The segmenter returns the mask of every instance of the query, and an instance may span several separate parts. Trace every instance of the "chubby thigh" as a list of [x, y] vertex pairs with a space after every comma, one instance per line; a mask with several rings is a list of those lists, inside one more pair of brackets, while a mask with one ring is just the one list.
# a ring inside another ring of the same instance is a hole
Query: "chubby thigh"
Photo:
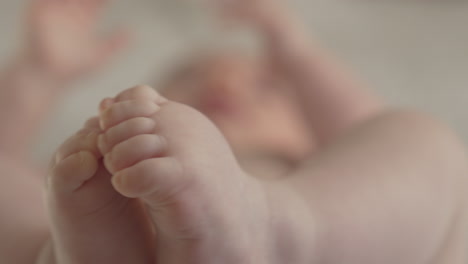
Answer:
[[424, 115], [408, 111], [397, 111], [386, 113], [357, 127], [326, 148], [302, 166], [288, 181], [296, 188], [315, 215], [316, 241], [316, 250], [320, 263], [375, 264], [419, 264], [466, 263], [466, 250], [468, 237], [466, 225], [467, 161], [463, 145], [451, 131], [442, 124]]

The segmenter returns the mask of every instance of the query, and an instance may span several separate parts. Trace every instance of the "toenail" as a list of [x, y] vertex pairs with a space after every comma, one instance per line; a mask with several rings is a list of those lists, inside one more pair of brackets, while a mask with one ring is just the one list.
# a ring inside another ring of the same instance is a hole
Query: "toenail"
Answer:
[[112, 98], [106, 98], [102, 100], [100, 104], [99, 108], [101, 112], [106, 110], [107, 109], [114, 103], [114, 99]]
[[106, 128], [106, 126], [104, 125], [106, 125], [103, 119], [101, 118], [99, 121], [100, 128], [103, 130], [107, 129]]
[[169, 100], [164, 97], [160, 95], [159, 94], [155, 100], [155, 103], [158, 104], [163, 104], [169, 102], [167, 101]]
[[108, 151], [107, 146], [107, 142], [106, 135], [103, 133], [102, 133], [98, 135], [98, 147], [102, 154], [105, 155]]
[[120, 173], [118, 173], [114, 175], [111, 180], [115, 188], [116, 187], [117, 189], [121, 189], [121, 188], [124, 183], [123, 175]]
[[105, 165], [109, 172], [114, 173], [116, 173], [115, 167], [112, 161], [113, 160], [112, 156], [112, 152], [113, 151], [109, 152], [104, 156], [104, 161]]

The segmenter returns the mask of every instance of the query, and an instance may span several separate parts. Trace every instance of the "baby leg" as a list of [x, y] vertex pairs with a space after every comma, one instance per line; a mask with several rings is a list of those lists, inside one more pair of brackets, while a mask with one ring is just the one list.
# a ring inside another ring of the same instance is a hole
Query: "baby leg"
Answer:
[[424, 115], [408, 111], [394, 111], [379, 116], [357, 127], [320, 152], [287, 180], [304, 198], [315, 215], [316, 224], [320, 227], [317, 238], [323, 249], [321, 253], [324, 263], [366, 264], [371, 263], [389, 264], [466, 263], [466, 248], [468, 244], [466, 213], [468, 177], [467, 158], [460, 140], [454, 136], [452, 131], [433, 119]]
[[[298, 217], [302, 217], [303, 211], [286, 199], [279, 198], [279, 192], [267, 183], [253, 178], [243, 172], [238, 165], [227, 143], [221, 134], [209, 120], [198, 112], [184, 105], [166, 100], [149, 87], [141, 86], [126, 91], [112, 99], [113, 103], [101, 116], [101, 124], [105, 132], [100, 138], [100, 147], [105, 154], [105, 165], [113, 175], [113, 183], [116, 189], [125, 196], [142, 199], [156, 228], [157, 238], [157, 259], [162, 263], [298, 263], [289, 261], [293, 259], [303, 259], [304, 255], [284, 249], [297, 241], [288, 240], [296, 230], [289, 221], [293, 218], [291, 211]], [[159, 108], [153, 115], [142, 110], [150, 105]], [[138, 127], [148, 127], [145, 132], [134, 131]]]

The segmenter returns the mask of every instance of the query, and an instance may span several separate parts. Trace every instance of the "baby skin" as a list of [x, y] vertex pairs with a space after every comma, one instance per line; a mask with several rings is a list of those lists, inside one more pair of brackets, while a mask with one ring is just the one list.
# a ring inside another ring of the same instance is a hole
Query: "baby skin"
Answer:
[[[388, 114], [367, 124], [319, 155], [285, 180], [266, 181], [249, 176], [238, 165], [225, 139], [213, 124], [201, 114], [187, 106], [166, 100], [149, 87], [139, 86], [123, 92], [114, 98], [105, 99], [100, 106], [100, 116], [87, 122], [84, 128], [63, 144], [56, 154], [47, 183], [47, 197], [51, 221], [51, 244], [43, 250], [43, 258], [62, 264], [95, 263], [175, 264], [198, 263], [274, 264], [297, 263], [379, 263], [424, 264], [463, 263], [462, 249], [466, 240], [459, 235], [465, 231], [463, 223], [464, 188], [466, 168], [462, 152], [448, 132], [422, 117], [398, 113]], [[436, 159], [445, 166], [433, 167], [433, 160], [423, 160], [424, 166], [406, 162], [409, 158], [430, 151], [440, 154], [423, 159]], [[385, 157], [370, 164], [361, 158], [379, 154], [376, 145], [387, 151]], [[400, 175], [388, 175], [393, 167], [399, 167]], [[431, 198], [434, 190], [448, 195]], [[420, 137], [423, 131], [434, 131], [428, 136]], [[404, 189], [398, 184], [400, 178], [406, 183]], [[376, 182], [373, 175], [384, 175]], [[451, 157], [441, 159], [450, 152]], [[427, 148], [428, 141], [435, 143]], [[442, 180], [435, 175], [445, 175]]]
[[[186, 106], [166, 100], [149, 87], [141, 86], [126, 91], [112, 99], [102, 101], [100, 117], [89, 120], [83, 129], [70, 139], [58, 150], [48, 182], [48, 203], [52, 218], [53, 249], [58, 263], [194, 263], [275, 263], [279, 260], [276, 241], [277, 229], [287, 221], [279, 213], [294, 210], [305, 213], [300, 204], [294, 205], [293, 196], [282, 198], [281, 189], [251, 177], [239, 167], [227, 143], [212, 123], [198, 112]], [[296, 260], [305, 257], [291, 252]], [[288, 200], [288, 208], [280, 208]], [[292, 233], [294, 225], [288, 225]]]

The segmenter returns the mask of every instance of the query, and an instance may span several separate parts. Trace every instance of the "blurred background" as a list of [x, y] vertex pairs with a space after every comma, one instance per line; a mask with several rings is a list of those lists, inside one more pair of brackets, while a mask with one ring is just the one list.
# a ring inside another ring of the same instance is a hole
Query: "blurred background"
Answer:
[[[436, 115], [455, 127], [468, 144], [468, 1], [391, 0], [289, 0], [290, 4], [305, 24], [312, 37], [319, 41], [365, 80], [391, 104], [418, 108]], [[202, 8], [188, 1], [162, 0], [113, 0], [103, 22], [103, 30], [112, 26], [122, 26], [134, 31], [134, 40], [129, 50], [113, 62], [112, 66], [96, 74], [94, 78], [75, 85], [70, 94], [59, 106], [44, 128], [35, 151], [37, 157], [47, 160], [52, 151], [69, 135], [78, 129], [87, 118], [96, 113], [96, 106], [103, 97], [110, 96], [133, 85], [143, 83], [154, 84], [173, 64], [190, 51], [209, 46], [229, 45], [252, 46], [249, 34], [238, 33], [227, 36], [214, 25], [216, 21]], [[0, 64], [5, 65], [18, 50], [23, 31], [22, 23], [27, 0], [0, 0]]]

